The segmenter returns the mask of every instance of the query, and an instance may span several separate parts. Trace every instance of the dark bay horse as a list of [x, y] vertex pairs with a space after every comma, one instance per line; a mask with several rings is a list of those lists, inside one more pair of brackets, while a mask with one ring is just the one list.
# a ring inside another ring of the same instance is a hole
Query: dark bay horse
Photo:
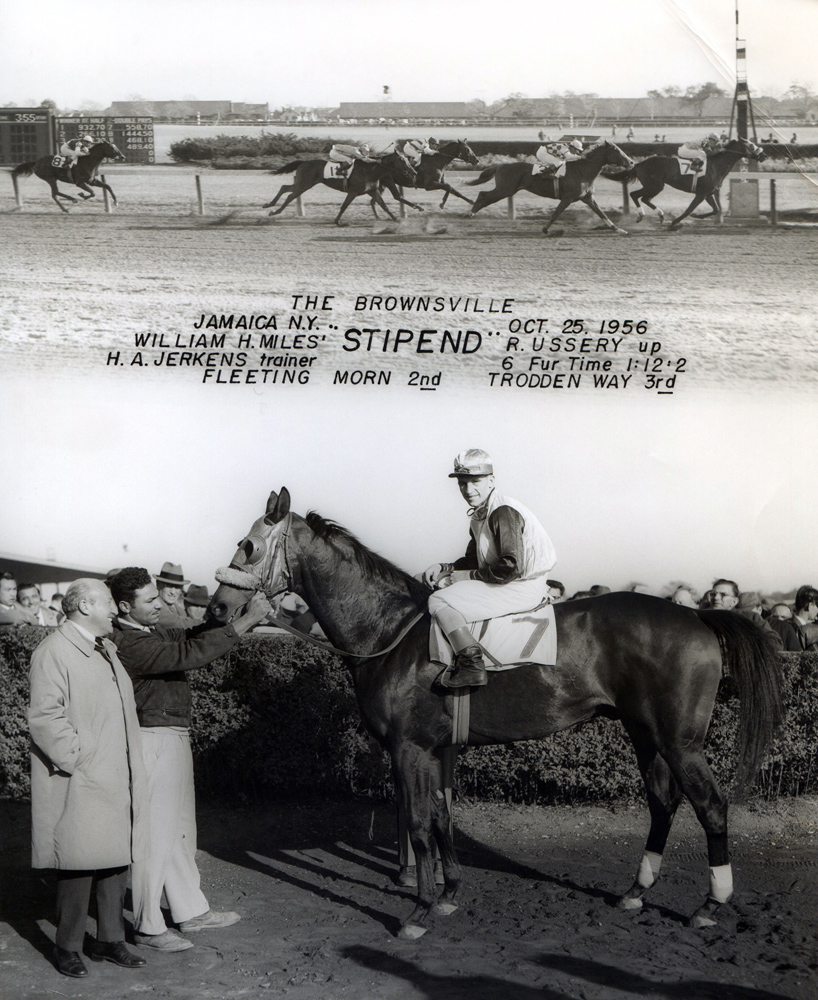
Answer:
[[[445, 181], [444, 171], [455, 158], [474, 166], [478, 165], [478, 159], [465, 140], [456, 140], [442, 144], [434, 153], [422, 153], [417, 171], [417, 176], [413, 185], [416, 189], [445, 191], [439, 208], [444, 207], [450, 194], [467, 201], [470, 205], [474, 202]], [[385, 183], [396, 200], [404, 201], [393, 185]]]
[[336, 225], [351, 201], [364, 194], [370, 194], [372, 210], [376, 217], [375, 203], [380, 204], [391, 218], [395, 217], [385, 204], [380, 193], [380, 185], [412, 185], [416, 171], [402, 154], [394, 151], [376, 160], [355, 160], [350, 169], [346, 181], [339, 177], [324, 177], [324, 171], [328, 161], [324, 159], [316, 159], [295, 161], [271, 171], [275, 174], [295, 173], [292, 185], [282, 185], [275, 197], [261, 208], [272, 208], [286, 191], [288, 196], [279, 208], [269, 212], [270, 216], [279, 214], [298, 197], [319, 183], [342, 192], [347, 191], [347, 196], [335, 221]]
[[702, 201], [706, 201], [713, 211], [697, 214], [695, 218], [707, 218], [717, 214], [719, 223], [722, 217], [720, 198], [720, 188], [727, 175], [739, 159], [746, 157], [759, 161], [766, 159], [764, 151], [749, 140], [735, 139], [727, 143], [724, 149], [708, 156], [704, 172], [697, 174], [683, 173], [677, 157], [669, 156], [650, 156], [624, 171], [610, 176], [626, 185], [636, 179], [641, 183], [642, 188], [630, 192], [630, 197], [638, 209], [637, 223], [644, 217], [643, 204], [657, 212], [662, 223], [665, 213], [651, 201], [668, 185], [679, 190], [694, 194], [694, 198], [684, 213], [672, 221], [670, 228], [676, 228]]
[[[651, 822], [643, 860], [634, 883], [619, 899], [621, 909], [639, 909], [643, 893], [654, 881], [678, 804], [687, 795], [705, 832], [711, 871], [710, 894], [690, 920], [694, 927], [713, 926], [717, 909], [732, 894], [727, 825], [727, 799], [716, 783], [702, 750], [721, 676], [728, 673], [741, 698], [737, 783], [746, 785], [757, 770], [782, 716], [780, 666], [761, 629], [733, 611], [693, 611], [653, 597], [626, 591], [555, 605], [558, 650], [556, 667], [526, 665], [492, 675], [487, 686], [472, 691], [468, 744], [488, 744], [540, 738], [598, 715], [620, 718], [632, 742], [647, 792]], [[418, 864], [417, 904], [401, 928], [400, 937], [421, 937], [429, 910], [445, 915], [454, 912], [461, 871], [453, 845], [442, 784], [440, 752], [453, 742], [453, 697], [433, 687], [441, 666], [429, 661], [428, 588], [364, 546], [345, 529], [311, 512], [304, 518], [292, 513], [287, 489], [269, 496], [266, 510], [242, 540], [229, 566], [217, 572], [219, 583], [208, 613], [221, 622], [232, 620], [258, 588], [271, 599], [289, 590], [301, 594], [351, 671], [360, 711], [369, 730], [391, 754], [396, 788]], [[436, 901], [433, 874], [433, 836], [439, 848], [446, 883]]]
[[593, 184], [603, 167], [610, 165], [629, 167], [634, 163], [618, 146], [608, 140], [603, 140], [580, 157], [567, 163], [564, 177], [559, 178], [541, 173], [533, 173], [533, 164], [524, 162], [508, 163], [486, 168], [476, 180], [467, 182], [470, 186], [482, 184], [493, 178], [495, 182], [494, 191], [480, 192], [469, 214], [473, 216], [484, 207], [514, 195], [521, 190], [527, 190], [539, 196], [559, 200], [558, 204], [542, 232], [548, 235], [551, 226], [570, 204], [580, 200], [603, 220], [608, 227], [620, 234], [627, 234], [626, 230], [617, 227], [605, 214], [594, 199]]
[[57, 182], [72, 183], [85, 193], [80, 196], [85, 200], [95, 197], [95, 192], [90, 188], [97, 187], [106, 190], [116, 206], [117, 201], [113, 191], [108, 184], [96, 178], [96, 173], [103, 159], [122, 161], [126, 159], [115, 144], [100, 141], [93, 144], [88, 154], [79, 158], [72, 170], [73, 180], [69, 180], [66, 169], [62, 167], [53, 167], [53, 155], [41, 157], [35, 161], [24, 163], [14, 168], [12, 178], [31, 176], [32, 172], [50, 185], [53, 200], [64, 213], [69, 211], [57, 198], [63, 198], [76, 203], [78, 199], [68, 194], [58, 191]]

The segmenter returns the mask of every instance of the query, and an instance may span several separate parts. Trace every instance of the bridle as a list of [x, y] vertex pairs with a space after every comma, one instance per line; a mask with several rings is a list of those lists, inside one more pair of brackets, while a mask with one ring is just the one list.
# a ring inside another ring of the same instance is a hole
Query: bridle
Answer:
[[[292, 571], [288, 549], [289, 534], [292, 521], [292, 512], [286, 515], [277, 539], [273, 554], [270, 577], [275, 583], [277, 563], [280, 559], [282, 585], [275, 589], [257, 585], [256, 589], [264, 592], [268, 600], [272, 602], [279, 595], [293, 591], [296, 584], [296, 577]], [[268, 615], [266, 621], [283, 630], [326, 651], [345, 657], [360, 659], [378, 658], [392, 651], [405, 637], [414, 626], [423, 616], [423, 611], [417, 613], [400, 630], [396, 638], [385, 648], [377, 652], [369, 654], [358, 654], [335, 647], [295, 628], [282, 619], [274, 615]], [[230, 624], [238, 612], [238, 607], [224, 624]]]

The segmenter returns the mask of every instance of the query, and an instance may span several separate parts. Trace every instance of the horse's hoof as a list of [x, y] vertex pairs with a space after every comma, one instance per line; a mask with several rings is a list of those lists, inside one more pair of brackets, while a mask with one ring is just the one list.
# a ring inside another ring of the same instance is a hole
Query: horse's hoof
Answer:
[[642, 909], [643, 905], [643, 900], [639, 897], [633, 897], [623, 896], [618, 901], [616, 905], [618, 910], [629, 911], [636, 911]]
[[628, 231], [624, 229], [617, 227], [615, 227], [615, 232], [620, 235], [629, 235]]
[[434, 881], [436, 885], [445, 885], [445, 877], [443, 867], [441, 861], [436, 861], [434, 868]]
[[417, 940], [427, 932], [428, 928], [417, 924], [406, 924], [401, 927], [398, 933], [398, 938], [405, 940]]
[[459, 907], [459, 905], [453, 902], [438, 902], [432, 906], [432, 912], [441, 916], [448, 916], [455, 912]]
[[711, 917], [698, 911], [689, 919], [689, 926], [695, 929], [702, 929], [717, 926], [717, 921]]

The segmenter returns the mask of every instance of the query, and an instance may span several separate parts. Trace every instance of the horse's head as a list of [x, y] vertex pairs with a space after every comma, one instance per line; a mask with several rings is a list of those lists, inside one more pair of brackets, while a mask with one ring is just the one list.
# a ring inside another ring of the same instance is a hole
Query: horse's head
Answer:
[[605, 164], [611, 166], [616, 166], [628, 168], [632, 167], [634, 163], [633, 159], [614, 143], [606, 139], [599, 144], [599, 148], [604, 148], [605, 152]]
[[[465, 140], [456, 140], [453, 144], [449, 144], [455, 147], [454, 152], [454, 158], [462, 160], [473, 166], [478, 165], [478, 159]], [[449, 152], [453, 152], [450, 148]]]
[[92, 146], [92, 151], [103, 159], [109, 159], [117, 161], [123, 161], [126, 159], [124, 155], [115, 144], [104, 141], [99, 141]]
[[394, 178], [399, 184], [407, 186], [412, 186], [418, 173], [402, 152], [396, 151], [384, 157], [384, 163], [388, 164], [391, 173]]
[[286, 488], [282, 488], [281, 493], [272, 492], [268, 499], [265, 514], [254, 522], [250, 530], [239, 543], [229, 565], [216, 571], [216, 578], [219, 584], [208, 606], [209, 615], [221, 622], [230, 622], [246, 604], [255, 591], [263, 590], [270, 600], [287, 590], [290, 584], [289, 573], [286, 563], [286, 551], [281, 543], [290, 522], [290, 497]]

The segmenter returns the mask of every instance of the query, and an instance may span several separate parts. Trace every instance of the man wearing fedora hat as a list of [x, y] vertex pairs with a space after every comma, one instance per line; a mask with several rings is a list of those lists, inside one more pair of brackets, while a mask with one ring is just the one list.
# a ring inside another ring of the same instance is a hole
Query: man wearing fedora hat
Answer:
[[439, 682], [445, 687], [481, 686], [488, 682], [481, 648], [468, 627], [470, 623], [534, 608], [548, 595], [547, 575], [556, 563], [554, 547], [541, 524], [530, 510], [514, 499], [502, 495], [496, 490], [492, 459], [482, 449], [467, 449], [454, 459], [454, 470], [448, 477], [457, 479], [461, 494], [469, 505], [470, 539], [465, 555], [453, 563], [435, 564], [423, 573], [424, 582], [436, 589], [429, 600], [429, 610], [448, 638], [455, 654], [452, 670], [443, 672]]
[[181, 565], [165, 562], [160, 573], [155, 578], [160, 600], [162, 606], [158, 623], [173, 628], [186, 628], [196, 623], [186, 613], [183, 601], [183, 589], [191, 581], [184, 579]]
[[198, 623], [204, 620], [205, 612], [210, 600], [207, 586], [191, 584], [188, 588], [184, 595], [184, 610], [187, 617]]

